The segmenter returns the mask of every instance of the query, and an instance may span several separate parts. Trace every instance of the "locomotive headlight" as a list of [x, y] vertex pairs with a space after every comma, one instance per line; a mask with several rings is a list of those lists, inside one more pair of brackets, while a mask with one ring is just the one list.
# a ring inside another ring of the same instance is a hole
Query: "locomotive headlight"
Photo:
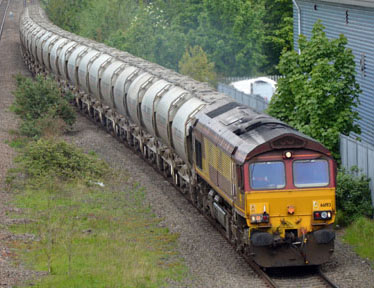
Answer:
[[283, 154], [283, 158], [286, 159], [291, 159], [292, 157], [293, 156], [291, 151], [287, 151]]
[[265, 213], [261, 214], [259, 214], [251, 215], [250, 217], [252, 225], [253, 224], [264, 223], [268, 223], [269, 221], [269, 214]]
[[314, 219], [317, 220], [330, 220], [332, 217], [332, 212], [330, 211], [315, 211], [314, 214]]

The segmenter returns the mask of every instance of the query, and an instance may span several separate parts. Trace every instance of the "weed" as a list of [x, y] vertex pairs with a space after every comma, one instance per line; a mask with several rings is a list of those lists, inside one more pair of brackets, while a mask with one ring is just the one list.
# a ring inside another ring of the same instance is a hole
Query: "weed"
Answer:
[[354, 249], [361, 257], [370, 259], [370, 260], [374, 261], [374, 220], [363, 217], [360, 217], [355, 221], [347, 228], [345, 232], [344, 239], [347, 243], [351, 244], [354, 248]]

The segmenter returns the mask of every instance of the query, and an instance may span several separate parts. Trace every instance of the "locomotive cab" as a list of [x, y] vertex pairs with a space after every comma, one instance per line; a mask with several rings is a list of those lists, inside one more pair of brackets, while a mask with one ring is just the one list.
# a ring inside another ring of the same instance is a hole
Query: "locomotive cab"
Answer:
[[333, 252], [335, 234], [331, 228], [335, 217], [335, 163], [331, 157], [323, 153], [310, 150], [290, 149], [285, 149], [264, 153], [252, 158], [243, 165], [244, 181], [246, 201], [246, 218], [249, 229], [250, 248], [256, 262], [263, 267], [310, 265], [317, 265], [326, 262]]

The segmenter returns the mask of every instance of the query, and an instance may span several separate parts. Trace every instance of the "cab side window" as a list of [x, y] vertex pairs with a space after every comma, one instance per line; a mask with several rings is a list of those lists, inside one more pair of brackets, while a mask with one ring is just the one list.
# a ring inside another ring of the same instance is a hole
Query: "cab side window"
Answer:
[[195, 140], [195, 161], [198, 168], [202, 169], [202, 147], [201, 142], [200, 142], [197, 140]]

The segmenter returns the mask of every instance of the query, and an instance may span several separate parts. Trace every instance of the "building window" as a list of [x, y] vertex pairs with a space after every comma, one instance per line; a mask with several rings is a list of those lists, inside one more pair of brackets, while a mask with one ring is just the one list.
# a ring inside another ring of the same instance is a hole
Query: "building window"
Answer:
[[314, 9], [316, 12], [318, 8], [316, 4], [314, 5]]
[[349, 10], [346, 10], [346, 24], [349, 24]]
[[366, 57], [365, 53], [362, 53], [361, 55], [360, 64], [360, 68], [361, 74], [364, 78], [366, 75]]
[[196, 164], [198, 168], [202, 169], [202, 147], [201, 143], [197, 140], [195, 140], [195, 156]]

